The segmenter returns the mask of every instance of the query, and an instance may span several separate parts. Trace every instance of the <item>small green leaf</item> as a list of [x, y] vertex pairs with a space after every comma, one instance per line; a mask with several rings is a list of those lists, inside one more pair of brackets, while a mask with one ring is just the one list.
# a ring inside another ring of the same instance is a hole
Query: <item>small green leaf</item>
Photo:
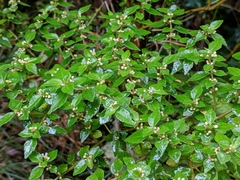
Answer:
[[153, 129], [151, 128], [142, 128], [144, 129], [140, 129], [136, 131], [126, 138], [124, 141], [132, 144], [137, 144], [141, 142], [148, 136], [153, 133]]
[[209, 125], [210, 124], [211, 125], [214, 121], [216, 119], [216, 115], [215, 111], [211, 108], [206, 112], [205, 117], [206, 123], [207, 121]]
[[116, 118], [122, 122], [126, 124], [126, 125], [132, 127], [130, 126], [135, 126], [135, 123], [132, 119], [130, 112], [123, 108], [122, 108], [118, 110], [115, 115], [116, 115]]
[[9, 122], [15, 115], [15, 113], [13, 112], [7, 112], [9, 113], [4, 114], [6, 115], [0, 116], [0, 127], [5, 124]]
[[205, 159], [207, 160], [204, 160], [203, 164], [204, 168], [204, 173], [205, 173], [209, 172], [213, 167], [214, 169], [214, 162], [209, 159]]
[[84, 14], [83, 13], [88, 11], [92, 5], [91, 4], [80, 8], [78, 11], [78, 13]]
[[84, 98], [91, 102], [93, 102], [95, 97], [95, 93], [96, 95], [94, 88], [90, 88], [88, 89], [83, 91], [82, 94]]
[[35, 149], [37, 145], [37, 139], [29, 139], [31, 140], [27, 140], [24, 144], [24, 157], [25, 159], [28, 158], [28, 157]]
[[194, 178], [194, 180], [211, 180], [211, 175], [209, 174], [202, 173], [198, 173]]
[[160, 158], [164, 153], [165, 151], [168, 146], [169, 142], [167, 139], [162, 139], [158, 141], [157, 141], [154, 143], [155, 147], [159, 150], [161, 154], [160, 153]]
[[159, 121], [160, 119], [160, 112], [156, 110], [154, 111], [149, 115], [148, 119], [148, 123], [150, 126], [151, 127], [155, 127]]
[[223, 22], [223, 20], [218, 20], [211, 22], [210, 27], [210, 28], [215, 30], [216, 29], [220, 27]]
[[74, 167], [73, 174], [73, 176], [75, 176], [85, 171], [87, 167], [86, 161], [83, 159], [79, 161], [78, 161]]
[[125, 41], [127, 42], [124, 42], [125, 46], [130, 49], [139, 51], [140, 49], [133, 43], [129, 41]]
[[74, 87], [74, 83], [70, 82], [68, 83], [64, 86], [61, 88], [61, 91], [64, 93], [71, 95], [73, 95]]
[[48, 86], [53, 86], [51, 87], [57, 86], [61, 86], [63, 84], [62, 80], [61, 80], [57, 78], [53, 78], [49, 80], [42, 85], [43, 87]]
[[26, 32], [25, 36], [24, 36], [27, 42], [31, 42], [35, 37], [36, 35], [36, 31], [34, 30], [30, 30], [26, 31]]
[[1, 44], [10, 48], [12, 47], [10, 42], [8, 38], [3, 36], [1, 37], [0, 38], [0, 42]]
[[123, 166], [123, 162], [119, 159], [116, 160], [112, 163], [110, 168], [113, 175], [114, 174], [118, 173], [122, 170]]
[[233, 53], [232, 57], [237, 60], [240, 60], [240, 52], [238, 52], [234, 54]]
[[221, 164], [225, 164], [227, 162], [231, 160], [231, 156], [230, 155], [225, 153], [226, 152], [221, 152], [221, 151], [217, 153], [217, 157]]
[[28, 109], [31, 110], [35, 108], [39, 108], [37, 106], [42, 99], [42, 97], [41, 96], [37, 94], [38, 95], [33, 95], [30, 100], [29, 102]]
[[48, 157], [51, 158], [47, 161], [49, 162], [54, 161], [52, 160], [56, 159], [58, 152], [58, 150], [54, 150], [48, 153]]
[[215, 138], [215, 140], [219, 145], [220, 146], [225, 149], [228, 149], [230, 145], [231, 142], [229, 138], [225, 135], [219, 132], [218, 131], [215, 135], [214, 140]]
[[90, 130], [84, 129], [80, 131], [80, 138], [82, 144], [86, 139], [87, 139], [90, 134]]
[[240, 117], [240, 104], [234, 104], [232, 108], [232, 112], [238, 117]]
[[181, 151], [178, 149], [173, 149], [169, 151], [168, 152], [169, 157], [171, 157], [177, 164], [179, 162], [181, 155]]
[[167, 56], [163, 59], [163, 64], [165, 65], [166, 63], [166, 65], [171, 63], [177, 60], [177, 55], [175, 54]]
[[68, 94], [62, 93], [61, 92], [57, 93], [53, 98], [52, 96], [52, 102], [49, 112], [48, 110], [48, 114], [50, 114], [54, 111], [61, 107], [63, 105], [64, 105], [67, 100], [68, 96]]
[[198, 98], [202, 93], [203, 92], [202, 87], [201, 85], [197, 85], [199, 86], [195, 86], [191, 91], [191, 98], [194, 100]]
[[11, 99], [8, 105], [8, 107], [12, 110], [19, 110], [22, 106], [22, 102], [19, 100], [15, 99]]
[[34, 180], [39, 179], [39, 178], [42, 174], [44, 170], [44, 168], [37, 166], [33, 168], [30, 174], [29, 179], [30, 180]]
[[27, 63], [26, 65], [26, 69], [31, 72], [35, 74], [39, 73], [38, 72], [36, 64], [32, 63]]
[[93, 132], [92, 136], [97, 139], [98, 138], [102, 137], [102, 132], [99, 130], [97, 130]]
[[209, 45], [209, 49], [213, 52], [219, 50], [222, 46], [222, 45], [221, 41], [215, 40], [216, 41], [212, 41]]

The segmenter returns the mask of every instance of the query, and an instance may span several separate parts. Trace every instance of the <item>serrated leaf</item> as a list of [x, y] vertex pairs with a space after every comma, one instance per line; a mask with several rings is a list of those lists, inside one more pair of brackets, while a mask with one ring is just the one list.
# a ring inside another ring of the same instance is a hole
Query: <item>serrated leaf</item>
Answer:
[[222, 43], [220, 41], [216, 40], [214, 41], [209, 44], [209, 49], [213, 52], [218, 50], [222, 47]]
[[125, 41], [127, 42], [124, 42], [124, 45], [128, 48], [130, 49], [139, 51], [140, 49], [133, 43], [129, 41]]
[[0, 127], [5, 124], [9, 122], [15, 115], [15, 113], [13, 112], [9, 112], [7, 113], [2, 116], [0, 116]]
[[115, 115], [117, 119], [124, 123], [128, 126], [133, 127], [131, 126], [135, 126], [135, 123], [132, 119], [130, 112], [123, 108], [122, 108], [118, 110]]
[[85, 171], [87, 167], [86, 161], [82, 159], [83, 160], [78, 161], [74, 167], [73, 174], [73, 176], [75, 176]]
[[28, 157], [35, 149], [37, 145], [37, 139], [29, 139], [31, 140], [27, 140], [24, 144], [24, 157], [25, 159], [28, 158]]
[[35, 167], [31, 170], [31, 172], [29, 178], [29, 180], [34, 180], [39, 179], [39, 178], [42, 174], [44, 170], [44, 168], [37, 166]]
[[240, 76], [240, 69], [239, 68], [231, 67], [227, 67], [229, 73], [234, 76]]
[[57, 93], [52, 99], [52, 103], [49, 112], [48, 110], [48, 114], [50, 114], [54, 111], [61, 107], [63, 105], [64, 105], [67, 100], [68, 96], [69, 95], [61, 92]]
[[235, 59], [240, 60], [240, 52], [238, 52], [234, 54], [231, 56]]
[[83, 13], [88, 11], [92, 5], [91, 4], [80, 8], [78, 11], [78, 13], [84, 14]]

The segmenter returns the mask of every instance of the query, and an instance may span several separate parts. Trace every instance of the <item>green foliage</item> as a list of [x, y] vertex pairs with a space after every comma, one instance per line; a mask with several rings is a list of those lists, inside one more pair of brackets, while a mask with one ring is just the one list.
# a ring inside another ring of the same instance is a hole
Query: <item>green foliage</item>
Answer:
[[[4, 52], [12, 51], [9, 56], [3, 57], [4, 63], [0, 63], [0, 89], [3, 97], [9, 99], [8, 107], [11, 110], [0, 117], [0, 126], [15, 120], [24, 122], [19, 136], [25, 138], [24, 149], [24, 158], [28, 159], [36, 165], [29, 174], [29, 180], [41, 179], [43, 173], [45, 178], [66, 179], [72, 176], [80, 178], [84, 176], [88, 179], [102, 179], [111, 176], [121, 179], [226, 179], [234, 178], [239, 179], [240, 156], [239, 152], [240, 140], [240, 108], [239, 104], [240, 86], [240, 69], [236, 67], [229, 67], [224, 57], [218, 54], [221, 47], [227, 45], [223, 37], [216, 31], [224, 21], [218, 20], [201, 26], [199, 30], [190, 30], [183, 27], [181, 19], [185, 11], [173, 5], [168, 8], [154, 8], [147, 0], [129, 7], [122, 4], [122, 12], [113, 13], [109, 11], [96, 17], [97, 12], [89, 15], [91, 5], [83, 6], [79, 10], [73, 9], [74, 5], [68, 2], [53, 1], [42, 8], [23, 32], [18, 31], [12, 32], [7, 30], [8, 23], [14, 24], [21, 29], [25, 25], [19, 18], [18, 6], [29, 6], [24, 3], [15, 3], [11, 1], [1, 14], [2, 19], [0, 23], [5, 25], [1, 29], [0, 45]], [[56, 148], [49, 152], [43, 152], [37, 148], [43, 136], [62, 136], [71, 133], [75, 130], [79, 130], [79, 140], [83, 146], [75, 153], [71, 151], [61, 163], [56, 163], [60, 152]], [[107, 164], [102, 146], [111, 143], [114, 156], [112, 164]], [[62, 114], [66, 115], [67, 119], [64, 126], [60, 123]], [[145, 18], [143, 11], [153, 16], [154, 20]], [[240, 53], [236, 53], [231, 57], [240, 61]], [[90, 146], [83, 143], [90, 139], [95, 143]], [[202, 48], [198, 46], [200, 42], [206, 42], [206, 47]], [[103, 22], [100, 27], [97, 23], [99, 17]], [[143, 41], [147, 42], [145, 47], [140, 45]]]

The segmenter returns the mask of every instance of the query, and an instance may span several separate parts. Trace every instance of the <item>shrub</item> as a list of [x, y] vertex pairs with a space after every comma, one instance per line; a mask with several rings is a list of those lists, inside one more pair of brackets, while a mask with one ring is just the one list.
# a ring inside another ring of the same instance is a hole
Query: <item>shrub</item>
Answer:
[[[240, 155], [239, 151], [240, 139], [240, 107], [239, 103], [240, 69], [236, 67], [229, 67], [224, 57], [218, 53], [222, 46], [227, 46], [224, 38], [216, 32], [224, 21], [218, 20], [201, 26], [199, 30], [186, 29], [181, 21], [185, 12], [174, 4], [168, 8], [155, 8], [149, 1], [142, 1], [129, 7], [121, 2], [122, 11], [114, 13], [110, 11], [103, 13], [98, 9], [91, 13], [91, 5], [84, 6], [77, 10], [68, 2], [52, 1], [44, 7], [31, 19], [19, 10], [19, 6], [29, 6], [23, 2], [9, 1], [9, 6], [2, 11], [0, 44], [2, 49], [2, 62], [0, 66], [0, 86], [2, 97], [7, 98], [9, 111], [0, 117], [0, 126], [15, 120], [23, 126], [19, 136], [26, 139], [24, 146], [24, 158], [36, 164], [30, 173], [29, 179], [39, 179], [42, 175], [46, 178], [65, 179], [76, 177], [96, 180], [111, 177], [118, 179], [220, 179], [239, 178]], [[80, 142], [69, 142], [69, 146], [75, 144], [66, 156], [58, 148], [45, 151], [37, 147], [45, 138], [75, 136], [76, 132]], [[234, 53], [233, 58], [240, 61], [240, 53]], [[11, 26], [17, 26], [13, 31], [7, 30]], [[204, 42], [205, 46], [200, 48], [199, 44]], [[110, 163], [106, 160], [110, 155]]]

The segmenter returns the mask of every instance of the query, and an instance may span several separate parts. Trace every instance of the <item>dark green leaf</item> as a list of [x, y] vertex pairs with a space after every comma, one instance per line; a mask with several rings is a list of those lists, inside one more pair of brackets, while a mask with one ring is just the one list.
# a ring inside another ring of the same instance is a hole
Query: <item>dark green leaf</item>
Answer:
[[48, 110], [48, 114], [52, 114], [51, 113], [59, 108], [64, 105], [67, 100], [68, 96], [68, 94], [62, 93], [60, 92], [53, 97], [52, 98], [52, 102], [49, 112]]
[[24, 157], [25, 159], [28, 158], [28, 157], [35, 149], [37, 145], [37, 139], [29, 139], [31, 140], [27, 140], [24, 144]]
[[129, 41], [125, 41], [127, 42], [124, 42], [124, 45], [128, 48], [130, 49], [139, 51], [140, 49], [133, 43]]
[[85, 171], [87, 167], [86, 161], [82, 159], [83, 160], [78, 161], [74, 167], [73, 174], [73, 176], [75, 176]]
[[10, 42], [8, 38], [3, 36], [0, 37], [0, 42], [1, 44], [10, 48], [12, 47]]
[[30, 174], [29, 179], [30, 180], [34, 180], [39, 179], [39, 178], [42, 174], [44, 170], [44, 168], [37, 166], [33, 168]]
[[0, 116], [0, 127], [5, 124], [9, 122], [15, 115], [15, 113], [13, 112], [7, 112], [9, 113], [4, 114], [6, 115]]

